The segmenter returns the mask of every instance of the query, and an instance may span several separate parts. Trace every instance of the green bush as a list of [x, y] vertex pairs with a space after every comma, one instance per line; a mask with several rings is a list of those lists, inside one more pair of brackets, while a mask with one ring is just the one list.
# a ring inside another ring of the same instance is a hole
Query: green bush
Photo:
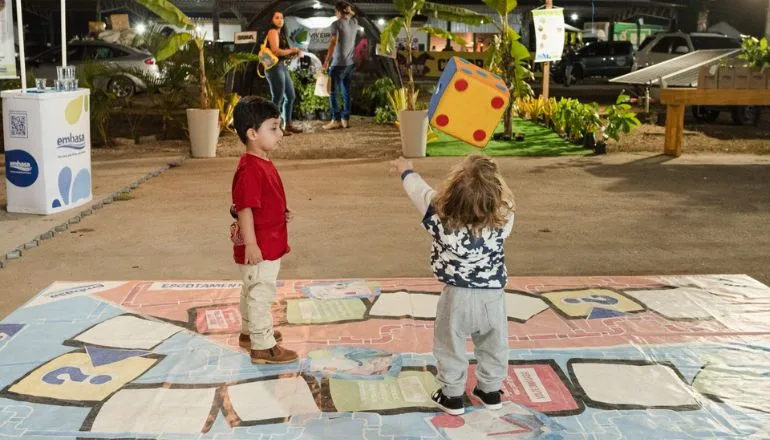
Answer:
[[371, 112], [377, 113], [377, 109], [387, 107], [388, 105], [388, 96], [392, 95], [393, 91], [396, 89], [395, 85], [391, 79], [387, 77], [383, 77], [378, 79], [371, 85], [363, 89], [362, 96], [368, 104], [369, 110]]
[[397, 119], [397, 116], [393, 110], [388, 106], [376, 108], [375, 113], [375, 123], [382, 125], [391, 125], [395, 123]]

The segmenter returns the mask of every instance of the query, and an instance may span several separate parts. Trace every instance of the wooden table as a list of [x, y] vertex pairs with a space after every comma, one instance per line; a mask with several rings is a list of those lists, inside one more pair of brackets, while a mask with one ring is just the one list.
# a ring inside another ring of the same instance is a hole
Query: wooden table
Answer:
[[685, 110], [686, 106], [699, 105], [722, 106], [770, 106], [770, 90], [766, 89], [707, 89], [685, 88], [663, 88], [661, 92], [660, 99], [662, 103], [667, 105], [664, 154], [677, 157], [682, 154]]

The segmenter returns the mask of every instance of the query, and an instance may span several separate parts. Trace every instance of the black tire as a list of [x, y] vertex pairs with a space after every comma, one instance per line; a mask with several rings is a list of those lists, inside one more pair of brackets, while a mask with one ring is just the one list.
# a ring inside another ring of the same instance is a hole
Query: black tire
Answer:
[[136, 87], [133, 81], [129, 78], [125, 76], [116, 76], [110, 80], [107, 87], [107, 91], [113, 94], [119, 98], [123, 99], [132, 97], [136, 91]]
[[717, 120], [720, 114], [720, 111], [716, 109], [700, 106], [693, 106], [691, 110], [694, 118], [699, 122], [713, 123]]
[[761, 114], [760, 108], [757, 106], [737, 106], [732, 108], [731, 113], [733, 121], [736, 125], [752, 125], [756, 126], [759, 122]]

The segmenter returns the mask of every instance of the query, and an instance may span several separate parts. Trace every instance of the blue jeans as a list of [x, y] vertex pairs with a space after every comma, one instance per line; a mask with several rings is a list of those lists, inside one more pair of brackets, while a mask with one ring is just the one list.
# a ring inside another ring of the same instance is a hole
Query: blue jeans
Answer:
[[[347, 66], [333, 66], [330, 70], [330, 79], [332, 83], [330, 93], [330, 105], [331, 119], [337, 121], [349, 119], [351, 111], [351, 91], [352, 79], [355, 68], [355, 65]], [[339, 109], [338, 91], [342, 93], [343, 105], [342, 109]]]
[[272, 100], [281, 110], [282, 119], [286, 125], [290, 124], [292, 120], [293, 107], [296, 96], [294, 86], [286, 64], [280, 61], [278, 64], [266, 72], [266, 78], [269, 84]]

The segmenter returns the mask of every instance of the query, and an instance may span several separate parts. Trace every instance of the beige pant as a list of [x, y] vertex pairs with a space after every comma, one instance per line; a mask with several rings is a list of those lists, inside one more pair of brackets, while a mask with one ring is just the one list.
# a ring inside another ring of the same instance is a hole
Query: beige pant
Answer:
[[243, 285], [240, 298], [240, 311], [242, 318], [242, 334], [250, 334], [251, 350], [262, 350], [271, 348], [276, 345], [273, 333], [273, 322], [271, 310], [271, 306], [275, 299], [277, 278], [280, 267], [280, 260], [264, 261], [256, 265], [238, 265], [242, 275]]

